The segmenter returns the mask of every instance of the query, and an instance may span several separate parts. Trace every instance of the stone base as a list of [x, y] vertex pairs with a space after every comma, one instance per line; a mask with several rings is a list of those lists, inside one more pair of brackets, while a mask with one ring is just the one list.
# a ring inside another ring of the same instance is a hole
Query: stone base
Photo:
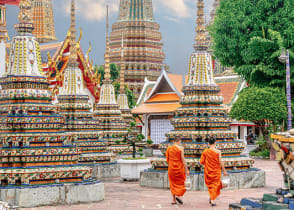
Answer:
[[61, 185], [41, 186], [24, 187], [6, 188], [0, 188], [0, 200], [7, 202], [11, 205], [21, 207], [30, 208], [28, 207], [59, 205], [65, 205], [82, 203], [91, 202], [95, 202], [104, 200], [104, 184], [97, 182], [89, 182], [91, 183], [68, 184]]
[[134, 180], [138, 180], [140, 177], [140, 172], [145, 170], [151, 167], [150, 160], [151, 159], [122, 159], [118, 160], [118, 162], [120, 165], [120, 176], [123, 180], [127, 180], [129, 181]]
[[[256, 188], [265, 186], [265, 171], [253, 168], [246, 170], [241, 170], [228, 172], [230, 181], [229, 187], [223, 188], [228, 190], [237, 189]], [[167, 171], [157, 171], [151, 169], [140, 172], [140, 186], [146, 187], [161, 188], [165, 189], [169, 188], [169, 182], [168, 175]], [[203, 191], [207, 190], [204, 179], [204, 173], [191, 173], [190, 176], [191, 176], [192, 186], [191, 190], [198, 191]]]
[[101, 180], [99, 179], [104, 178], [119, 177], [120, 175], [120, 165], [116, 162], [112, 163], [106, 164], [91, 164], [87, 165], [87, 166], [92, 168], [93, 170], [92, 177], [96, 179], [97, 180]]

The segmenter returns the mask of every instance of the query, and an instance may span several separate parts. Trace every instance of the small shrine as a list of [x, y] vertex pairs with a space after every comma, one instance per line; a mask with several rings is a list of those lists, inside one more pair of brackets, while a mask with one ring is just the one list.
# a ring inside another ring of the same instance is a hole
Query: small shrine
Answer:
[[73, 138], [75, 143], [79, 149], [79, 163], [108, 163], [113, 161], [114, 155], [107, 153], [108, 141], [98, 139], [102, 132], [97, 130], [98, 122], [93, 117], [93, 113], [91, 112], [92, 106], [89, 102], [89, 96], [85, 91], [83, 75], [81, 70], [78, 66], [77, 57], [77, 51], [75, 19], [75, 5], [73, 0], [71, 6], [70, 46], [69, 53], [70, 51], [69, 60], [64, 75], [64, 79], [63, 86], [58, 97], [60, 114], [64, 116], [65, 120], [65, 129]]
[[98, 123], [98, 128], [101, 132], [101, 139], [106, 140], [109, 144], [108, 150], [116, 154], [124, 155], [128, 155], [132, 153], [132, 151], [127, 144], [123, 142], [124, 136], [128, 135], [127, 134], [127, 129], [126, 122], [123, 120], [121, 111], [115, 95], [114, 87], [110, 78], [110, 60], [109, 56], [110, 50], [109, 46], [108, 23], [108, 6], [107, 9], [107, 27], [106, 40], [105, 63], [105, 78], [101, 87], [99, 102], [95, 104], [94, 117]]
[[[245, 148], [244, 142], [235, 140], [238, 135], [230, 130], [231, 119], [228, 115], [228, 111], [223, 105], [223, 98], [220, 94], [220, 87], [214, 82], [211, 54], [207, 51], [208, 43], [206, 39], [206, 30], [204, 24], [204, 0], [198, 0], [197, 23], [195, 41], [194, 47], [195, 51], [191, 56], [189, 62], [189, 73], [187, 82], [182, 90], [183, 94], [180, 101], [181, 106], [175, 110], [175, 115], [171, 120], [174, 130], [166, 133], [167, 141], [159, 145], [160, 150], [164, 155], [169, 145], [171, 146], [176, 136], [180, 136], [182, 140], [182, 145], [184, 148], [184, 153], [187, 164], [193, 176], [197, 176], [197, 180], [203, 180], [203, 169], [199, 161], [203, 150], [208, 148], [208, 139], [213, 136], [217, 141], [217, 146], [222, 152], [222, 159], [228, 171], [239, 172], [230, 174], [234, 184], [232, 184], [231, 189], [242, 188], [245, 184], [238, 181], [242, 173], [246, 173], [248, 180], [257, 178], [261, 181], [245, 187], [260, 187], [264, 185], [264, 172], [253, 168], [254, 160], [246, 156], [241, 154]], [[158, 171], [167, 171], [168, 167], [165, 156], [157, 159], [151, 160], [153, 170]], [[143, 172], [141, 182], [141, 186], [151, 186], [146, 179], [149, 176], [153, 178], [157, 176], [147, 175], [145, 177]], [[194, 183], [193, 190], [204, 190], [204, 182]]]
[[[52, 104], [52, 94], [50, 90], [48, 81], [42, 70], [39, 43], [32, 34], [34, 27], [31, 21], [31, 4], [29, 0], [20, 0], [19, 5], [20, 11], [18, 17], [20, 22], [14, 26], [18, 34], [13, 38], [11, 45], [7, 72], [0, 79], [0, 83], [2, 87], [0, 91], [1, 102], [0, 103], [1, 117], [0, 138], [0, 165], [1, 199], [22, 207], [29, 207], [50, 204], [56, 204], [86, 202], [93, 200], [98, 201], [104, 199], [104, 185], [92, 179], [92, 169], [88, 167], [77, 165], [78, 162], [79, 150], [73, 143], [72, 136], [63, 130], [64, 120], [62, 116], [58, 114], [58, 108]], [[75, 193], [76, 187], [88, 194], [87, 198], [83, 197], [79, 193]], [[47, 193], [49, 188], [54, 191], [60, 191], [59, 195]], [[94, 191], [101, 190], [96, 197], [90, 196]], [[65, 183], [67, 183], [65, 191]], [[5, 193], [1, 191], [5, 189]]]

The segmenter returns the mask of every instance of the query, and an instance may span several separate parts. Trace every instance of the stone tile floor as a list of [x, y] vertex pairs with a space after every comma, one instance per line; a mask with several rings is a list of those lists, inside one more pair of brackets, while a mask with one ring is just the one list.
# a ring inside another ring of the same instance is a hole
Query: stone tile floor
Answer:
[[[140, 187], [138, 182], [121, 182], [119, 178], [113, 179], [105, 179], [105, 200], [100, 202], [67, 206], [56, 206], [32, 208], [30, 210], [99, 210], [133, 210], [144, 209], [148, 210], [163, 209], [173, 209], [192, 210], [204, 209], [202, 210], [214, 209], [223, 210], [228, 209], [229, 203], [239, 202], [244, 197], [262, 197], [264, 193], [274, 193], [276, 188], [285, 186], [283, 184], [282, 173], [278, 165], [277, 161], [263, 160], [256, 160], [255, 167], [262, 169], [266, 171], [266, 186], [263, 188], [232, 190], [223, 190], [217, 201], [217, 207], [211, 207], [208, 203], [208, 192], [192, 191], [188, 191], [183, 198], [184, 204], [182, 205], [171, 205], [171, 195], [169, 190], [165, 189], [156, 189], [144, 187]], [[29, 210], [29, 208], [21, 210]]]

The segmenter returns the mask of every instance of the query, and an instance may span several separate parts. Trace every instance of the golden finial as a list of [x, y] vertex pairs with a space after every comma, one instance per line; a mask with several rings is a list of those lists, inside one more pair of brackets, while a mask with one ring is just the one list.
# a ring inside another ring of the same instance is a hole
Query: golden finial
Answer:
[[70, 51], [69, 60], [69, 66], [74, 67], [78, 66], [77, 57], [77, 53], [76, 30], [75, 13], [75, 0], [71, 0], [71, 17], [70, 34], [70, 46], [69, 53]]
[[31, 34], [34, 28], [32, 22], [31, 5], [30, 0], [21, 0], [19, 3], [19, 7], [20, 11], [18, 15], [19, 24], [15, 24], [15, 28], [19, 34], [27, 34], [27, 33]]
[[204, 0], [198, 0], [197, 9], [198, 7], [197, 14], [197, 18], [196, 22], [197, 24], [195, 32], [196, 31], [195, 41], [194, 48], [196, 51], [201, 50], [199, 51], [204, 51], [208, 49], [208, 45], [206, 37], [206, 28], [204, 24], [205, 21], [204, 16]]
[[52, 62], [52, 59], [49, 51], [47, 52], [48, 62], [48, 66], [50, 66]]
[[108, 4], [106, 8], [107, 10], [107, 14], [106, 19], [107, 17], [106, 24], [106, 49], [104, 58], [105, 60], [105, 81], [110, 81], [110, 57], [109, 52], [110, 54], [109, 49], [109, 34], [108, 36], [109, 30], [109, 22], [108, 18], [109, 20], [108, 11]]
[[78, 42], [79, 44], [83, 35], [83, 32], [81, 26], [79, 29], [80, 33], [79, 40], [78, 38]]
[[91, 52], [92, 46], [90, 41], [89, 44], [89, 48], [86, 54], [87, 57], [86, 62], [88, 65], [89, 61], [89, 53]]

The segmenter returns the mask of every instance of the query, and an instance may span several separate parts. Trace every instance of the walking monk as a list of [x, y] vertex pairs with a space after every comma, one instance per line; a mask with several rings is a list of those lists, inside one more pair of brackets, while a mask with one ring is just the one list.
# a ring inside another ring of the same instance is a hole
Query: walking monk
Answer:
[[221, 174], [221, 170], [223, 170], [225, 176], [227, 176], [227, 173], [223, 163], [221, 159], [221, 151], [216, 149], [216, 139], [212, 137], [209, 140], [209, 149], [204, 150], [201, 156], [200, 163], [205, 166], [204, 167], [204, 172], [205, 184], [207, 185], [209, 194], [210, 197], [209, 202], [212, 206], [216, 206], [215, 201], [216, 197], [220, 195], [220, 190], [222, 189]]
[[166, 150], [166, 155], [168, 166], [168, 175], [170, 184], [170, 188], [173, 198], [173, 200], [171, 204], [177, 204], [177, 202], [183, 205], [183, 201], [179, 198], [179, 196], [183, 196], [186, 191], [185, 184], [186, 175], [189, 176], [189, 170], [188, 170], [186, 162], [184, 158], [184, 148], [180, 146], [181, 142], [180, 136], [176, 136], [173, 145], [168, 147], [167, 152]]

